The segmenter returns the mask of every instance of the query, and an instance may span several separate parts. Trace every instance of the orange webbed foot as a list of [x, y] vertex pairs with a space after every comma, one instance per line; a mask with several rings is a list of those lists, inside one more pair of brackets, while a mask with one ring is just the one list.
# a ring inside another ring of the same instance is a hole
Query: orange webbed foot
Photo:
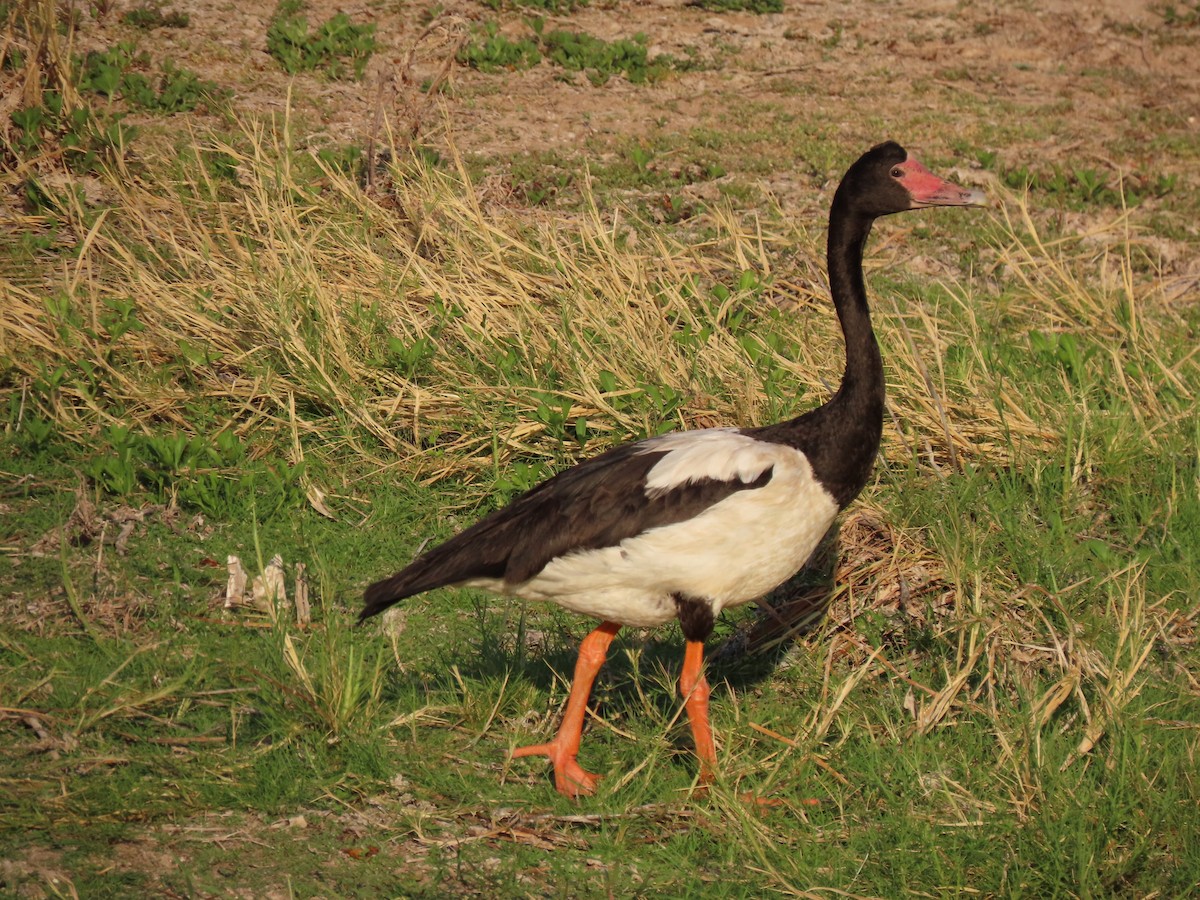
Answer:
[[573, 799], [583, 796], [594, 794], [600, 777], [586, 771], [578, 764], [576, 754], [567, 749], [557, 741], [547, 743], [516, 748], [512, 753], [512, 758], [540, 755], [548, 757], [554, 767], [556, 789], [560, 794]]

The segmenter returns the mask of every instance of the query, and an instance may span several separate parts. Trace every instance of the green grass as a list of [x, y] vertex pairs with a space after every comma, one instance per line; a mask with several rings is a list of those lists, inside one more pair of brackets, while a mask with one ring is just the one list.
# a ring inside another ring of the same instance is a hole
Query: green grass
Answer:
[[1200, 5], [1193, 0], [1177, 5], [1173, 3], [1165, 3], [1156, 5], [1156, 11], [1160, 12], [1168, 28], [1193, 28], [1200, 24]]
[[514, 39], [501, 32], [498, 21], [488, 21], [477, 29], [473, 40], [463, 44], [456, 57], [460, 63], [487, 73], [527, 69], [537, 65], [544, 59], [567, 72], [581, 72], [595, 87], [603, 86], [612, 76], [620, 74], [633, 84], [641, 84], [661, 79], [671, 70], [680, 68], [683, 64], [666, 55], [650, 56], [645, 35], [637, 34], [631, 37], [607, 41], [585, 32], [556, 29], [546, 31], [544, 19], [529, 20], [529, 33]]
[[[788, 666], [713, 664], [725, 781], [707, 798], [688, 796], [694, 772], [674, 697], [680, 639], [675, 628], [620, 638], [595, 700], [603, 720], [588, 732], [584, 761], [608, 777], [583, 809], [553, 795], [538, 763], [504, 761], [508, 748], [553, 728], [583, 623], [566, 614], [449, 590], [410, 600], [393, 630], [348, 625], [362, 585], [581, 451], [684, 423], [716, 404], [724, 420], [785, 415], [811, 388], [796, 380], [837, 349], [823, 313], [763, 314], [778, 284], [751, 271], [728, 281], [725, 253], [760, 254], [730, 219], [711, 219], [712, 280], [677, 279], [584, 225], [571, 234], [501, 219], [485, 228], [459, 175], [413, 162], [400, 182], [414, 207], [440, 210], [421, 237], [454, 264], [420, 262], [403, 251], [407, 237], [329, 169], [336, 192], [312, 193], [278, 178], [317, 163], [274, 153], [251, 136], [218, 148], [263, 180], [236, 200], [180, 203], [168, 243], [126, 244], [150, 196], [129, 192], [90, 245], [109, 278], [48, 305], [11, 279], [7, 307], [39, 334], [33, 355], [6, 357], [8, 513], [3, 541], [20, 565], [4, 578], [14, 611], [3, 631], [4, 727], [18, 752], [5, 765], [10, 852], [23, 860], [48, 843], [77, 886], [149, 890], [213, 886], [205, 860], [236, 882], [260, 877], [203, 841], [221, 810], [290, 860], [287, 836], [301, 832], [334, 882], [402, 892], [501, 891], [521, 879], [589, 894], [720, 889], [728, 896], [849, 883], [857, 893], [887, 895], [902, 883], [1031, 895], [1187, 888], [1198, 872], [1190, 769], [1198, 702], [1181, 681], [1192, 666], [1200, 442], [1192, 414], [1197, 372], [1177, 321], [1138, 272], [1135, 243], [1116, 244], [1118, 279], [1099, 287], [1069, 240], [1047, 245], [1020, 205], [988, 225], [991, 264], [1006, 271], [994, 297], [960, 285], [910, 303], [901, 273], [874, 277], [897, 424], [867, 504], [908, 542], [904, 553], [880, 569], [872, 540], [848, 533], [827, 624], [787, 653]], [[308, 630], [256, 612], [222, 610], [225, 556], [235, 553], [254, 575], [273, 553], [307, 565], [317, 612]], [[654, 301], [643, 314], [673, 326], [622, 344], [600, 326], [615, 310], [589, 299], [632, 277]], [[167, 872], [112, 875], [103, 847], [146, 843], [196, 854]], [[257, 196], [276, 234], [238, 269], [238, 248], [250, 237], [229, 214]], [[306, 279], [353, 253], [354, 287]], [[747, 789], [783, 800], [784, 808], [754, 815], [735, 798]], [[127, 509], [149, 511], [119, 551], [113, 542]], [[701, 261], [661, 232], [667, 266]], [[930, 222], [910, 239], [936, 245], [952, 224]], [[225, 270], [198, 269], [200, 247], [219, 247]], [[492, 329], [526, 337], [515, 349], [478, 327], [485, 313]], [[717, 640], [753, 625], [745, 612], [722, 625]], [[318, 878], [315, 862], [298, 857], [294, 878]], [[914, 598], [895, 604], [895, 580], [918, 586]], [[203, 155], [197, 156], [182, 185], [201, 184]], [[65, 228], [88, 210], [64, 201]], [[95, 511], [73, 516], [78, 490]]]
[[[594, 140], [587, 163], [564, 153], [463, 163], [448, 142], [436, 153], [396, 149], [372, 192], [355, 181], [362, 152], [301, 150], [294, 131], [264, 121], [179, 137], [169, 155], [99, 156], [88, 168], [101, 193], [17, 138], [7, 149], [29, 177], [21, 229], [0, 256], [0, 743], [0, 886], [5, 892], [92, 896], [162, 894], [707, 896], [850, 895], [1187, 896], [1200, 880], [1196, 776], [1200, 490], [1196, 315], [1159, 264], [1156, 227], [1193, 212], [1186, 171], [1172, 190], [1127, 194], [1096, 165], [1056, 170], [989, 150], [1029, 123], [968, 127], [931, 167], [984, 167], [999, 177], [992, 212], [918, 213], [880, 223], [867, 252], [875, 319], [888, 370], [890, 412], [877, 477], [846, 517], [835, 545], [795, 591], [775, 597], [783, 624], [742, 609], [718, 622], [709, 673], [723, 777], [702, 796], [676, 694], [682, 639], [677, 627], [620, 634], [597, 688], [581, 761], [605, 776], [597, 796], [575, 804], [554, 794], [544, 763], [507, 755], [555, 728], [584, 621], [562, 611], [449, 589], [413, 598], [382, 623], [353, 626], [363, 586], [574, 459], [661, 429], [768, 422], [820, 402], [843, 351], [823, 287], [822, 225], [761, 203], [695, 201], [687, 218], [657, 214], [652, 201], [787, 168], [813, 200], [853, 155], [795, 118], [745, 103], [723, 128]], [[278, 553], [292, 601], [300, 562], [314, 612], [301, 623], [290, 606], [225, 608], [228, 556], [237, 556], [253, 579]], [[510, 173], [520, 203], [490, 204], [476, 185], [493, 169]], [[1044, 180], [1015, 194], [1002, 181], [1022, 165]], [[798, 628], [816, 605], [829, 607], [810, 631]], [[761, 809], [741, 799], [747, 791], [781, 802]]]
[[782, 0], [694, 0], [693, 4], [704, 9], [720, 12], [739, 11], [746, 11], [759, 14], [770, 13], [778, 13], [783, 11], [784, 7]]
[[269, 25], [266, 37], [267, 52], [290, 74], [319, 70], [332, 79], [351, 78], [362, 81], [367, 65], [377, 46], [374, 25], [353, 23], [345, 13], [338, 13], [310, 30], [308, 19], [301, 14], [305, 5], [302, 0], [281, 0]]
[[123, 22], [136, 28], [147, 31], [159, 28], [186, 28], [190, 23], [190, 15], [170, 8], [163, 3], [151, 0], [130, 9], [121, 16]]

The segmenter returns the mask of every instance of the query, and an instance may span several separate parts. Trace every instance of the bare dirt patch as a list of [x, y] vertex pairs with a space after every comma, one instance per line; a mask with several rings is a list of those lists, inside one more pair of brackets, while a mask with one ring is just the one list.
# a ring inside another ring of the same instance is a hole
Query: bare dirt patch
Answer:
[[28, 847], [0, 859], [0, 887], [12, 892], [11, 896], [18, 897], [22, 900], [39, 900], [53, 896], [63, 896], [59, 892], [62, 886], [70, 883], [61, 852], [47, 847]]
[[[1200, 79], [1194, 61], [1196, 29], [1164, 27], [1162, 14], [1146, 4], [1058, 2], [1030, 8], [924, 0], [851, 7], [828, 0], [788, 3], [783, 14], [712, 13], [680, 0], [645, 3], [595, 3], [565, 16], [548, 17], [546, 27], [586, 32], [607, 40], [645, 33], [651, 52], [694, 61], [695, 67], [649, 85], [633, 85], [617, 76], [600, 88], [545, 61], [530, 70], [490, 74], [451, 64], [442, 93], [433, 99], [420, 94], [421, 85], [439, 75], [461, 45], [483, 21], [498, 20], [505, 35], [530, 32], [517, 10], [494, 11], [482, 3], [445, 2], [434, 19], [421, 3], [380, 10], [373, 5], [312, 2], [305, 9], [312, 23], [343, 11], [355, 22], [375, 22], [379, 45], [363, 82], [335, 82], [310, 74], [290, 79], [267, 53], [264, 38], [275, 3], [230, 4], [202, 0], [188, 4], [189, 29], [158, 29], [147, 43], [156, 56], [177, 61], [236, 91], [235, 108], [245, 114], [283, 114], [290, 107], [303, 124], [295, 136], [315, 145], [378, 140], [385, 119], [397, 130], [448, 128], [462, 151], [499, 159], [536, 151], [602, 152], [605, 145], [657, 133], [750, 129], [786, 119], [802, 131], [809, 122], [822, 139], [853, 155], [863, 144], [889, 137], [942, 152], [957, 137], [1002, 150], [1012, 161], [1048, 161], [1158, 168], [1172, 165], [1161, 140], [1163, 127], [1194, 137], [1200, 112]], [[127, 30], [113, 14], [101, 25], [81, 28], [81, 43], [103, 45]], [[1022, 131], [1021, 124], [1040, 120], [1053, 109], [1054, 128]], [[772, 176], [772, 186], [790, 194], [788, 181]]]

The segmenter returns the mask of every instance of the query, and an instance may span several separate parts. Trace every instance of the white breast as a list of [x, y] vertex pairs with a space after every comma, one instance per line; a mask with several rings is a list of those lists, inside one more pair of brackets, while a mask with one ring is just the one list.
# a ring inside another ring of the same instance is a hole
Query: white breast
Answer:
[[760, 597], [800, 569], [835, 518], [838, 508], [834, 499], [816, 480], [805, 456], [789, 446], [758, 441], [734, 431], [713, 430], [664, 436], [655, 443], [676, 446], [648, 473], [647, 494], [669, 490], [673, 486], [700, 478], [738, 479], [749, 484], [770, 466], [773, 475], [767, 486], [737, 491], [690, 520], [652, 529], [612, 547], [571, 553], [552, 561], [538, 574], [521, 585], [505, 585], [492, 579], [474, 584], [536, 600], [548, 600], [577, 612], [628, 625], [647, 626], [667, 622], [676, 616], [675, 594], [711, 602], [714, 612]]

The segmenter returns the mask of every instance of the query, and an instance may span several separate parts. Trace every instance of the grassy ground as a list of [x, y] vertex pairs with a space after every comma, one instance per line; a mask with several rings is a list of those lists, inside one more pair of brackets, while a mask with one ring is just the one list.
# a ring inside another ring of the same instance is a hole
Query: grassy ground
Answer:
[[[127, 147], [112, 114], [131, 100], [99, 100], [91, 84], [109, 69], [73, 70], [48, 21], [4, 10], [23, 56], [5, 50], [4, 78], [43, 90], [4, 131], [5, 189], [14, 201], [0, 261], [0, 547], [0, 887], [18, 896], [683, 896], [843, 895], [1182, 896], [1200, 887], [1200, 670], [1195, 633], [1200, 591], [1200, 314], [1195, 283], [1196, 153], [1171, 123], [1157, 131], [1162, 175], [1123, 179], [1090, 167], [1022, 169], [991, 152], [1004, 101], [971, 100], [972, 127], [935, 145], [929, 164], [989, 188], [990, 211], [932, 211], [880, 223], [868, 251], [876, 323], [889, 374], [889, 417], [878, 475], [808, 572], [771, 598], [772, 614], [741, 610], [719, 622], [709, 669], [723, 777], [700, 795], [675, 689], [682, 644], [677, 627], [621, 635], [597, 688], [581, 761], [605, 776], [597, 796], [574, 804], [554, 794], [542, 762], [506, 759], [509, 749], [554, 729], [584, 621], [565, 613], [450, 589], [415, 598], [379, 624], [352, 627], [363, 586], [570, 461], [624, 440], [670, 429], [769, 422], [819, 403], [840, 374], [841, 346], [824, 288], [821, 218], [778, 208], [759, 178], [805, 162], [813, 196], [863, 149], [814, 138], [764, 101], [738, 130], [592, 138], [588, 159], [563, 152], [462, 155], [443, 130], [416, 145], [310, 149], [311, 120], [246, 114], [222, 94], [171, 75], [154, 100], [195, 92], [210, 109], [187, 129], [147, 114]], [[227, 604], [230, 555], [255, 578], [279, 555], [287, 597]], [[1163, 16], [1164, 41], [1194, 33], [1187, 8]], [[588, 90], [627, 90], [621, 74], [590, 73]], [[1050, 130], [1058, 110], [1018, 126]]]

